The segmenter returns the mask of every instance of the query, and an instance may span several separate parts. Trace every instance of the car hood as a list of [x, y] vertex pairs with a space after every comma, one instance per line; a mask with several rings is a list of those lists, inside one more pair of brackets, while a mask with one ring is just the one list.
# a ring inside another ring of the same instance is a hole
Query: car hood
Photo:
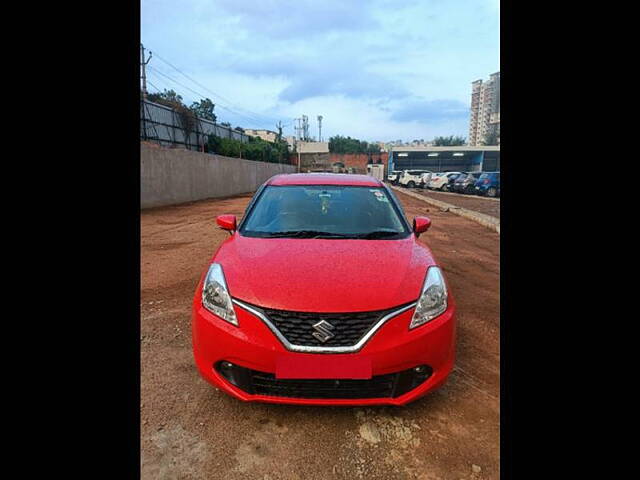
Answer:
[[431, 251], [412, 235], [405, 239], [395, 240], [253, 238], [235, 234], [220, 247], [212, 260], [222, 265], [229, 292], [233, 298], [258, 306], [275, 309], [312, 312], [340, 312], [382, 310], [418, 300], [428, 267], [435, 264]]

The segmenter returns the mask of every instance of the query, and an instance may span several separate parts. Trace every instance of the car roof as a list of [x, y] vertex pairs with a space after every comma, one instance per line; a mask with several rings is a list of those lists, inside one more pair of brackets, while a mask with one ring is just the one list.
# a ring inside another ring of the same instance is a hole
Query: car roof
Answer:
[[360, 186], [365, 186], [378, 187], [383, 186], [382, 182], [373, 177], [368, 175], [348, 174], [322, 173], [297, 173], [293, 174], [283, 174], [277, 175], [269, 179], [266, 183], [268, 185], [280, 186], [287, 185], [337, 185]]

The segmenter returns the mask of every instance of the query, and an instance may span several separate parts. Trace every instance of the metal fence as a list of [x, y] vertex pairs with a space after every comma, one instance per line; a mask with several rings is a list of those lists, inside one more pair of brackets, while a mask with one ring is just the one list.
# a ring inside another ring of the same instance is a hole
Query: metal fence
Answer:
[[192, 150], [203, 150], [203, 146], [207, 143], [207, 136], [213, 134], [220, 137], [234, 139], [246, 143], [249, 137], [235, 130], [198, 117], [195, 123], [194, 129], [187, 137], [180, 121], [180, 114], [173, 109], [169, 107], [146, 100], [140, 100], [140, 138], [145, 140], [156, 141], [162, 145], [179, 145]]

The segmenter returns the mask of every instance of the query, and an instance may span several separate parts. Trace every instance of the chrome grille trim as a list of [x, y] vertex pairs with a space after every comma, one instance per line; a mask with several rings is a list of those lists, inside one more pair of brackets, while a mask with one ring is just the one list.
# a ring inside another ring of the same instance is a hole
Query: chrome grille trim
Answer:
[[414, 302], [391, 312], [380, 319], [355, 345], [349, 346], [328, 347], [318, 346], [307, 346], [291, 344], [265, 315], [251, 306], [233, 297], [232, 302], [261, 319], [280, 341], [284, 346], [288, 350], [296, 352], [315, 353], [351, 353], [359, 351], [375, 333], [378, 330], [388, 321], [392, 318], [416, 306], [417, 302]]

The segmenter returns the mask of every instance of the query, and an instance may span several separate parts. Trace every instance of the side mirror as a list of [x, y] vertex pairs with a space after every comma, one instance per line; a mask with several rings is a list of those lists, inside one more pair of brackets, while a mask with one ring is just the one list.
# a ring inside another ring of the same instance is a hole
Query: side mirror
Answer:
[[417, 237], [422, 233], [426, 232], [429, 228], [431, 224], [431, 220], [427, 217], [415, 217], [413, 223], [413, 231]]
[[236, 215], [221, 215], [216, 218], [217, 223], [222, 229], [230, 231], [232, 234], [236, 229]]

